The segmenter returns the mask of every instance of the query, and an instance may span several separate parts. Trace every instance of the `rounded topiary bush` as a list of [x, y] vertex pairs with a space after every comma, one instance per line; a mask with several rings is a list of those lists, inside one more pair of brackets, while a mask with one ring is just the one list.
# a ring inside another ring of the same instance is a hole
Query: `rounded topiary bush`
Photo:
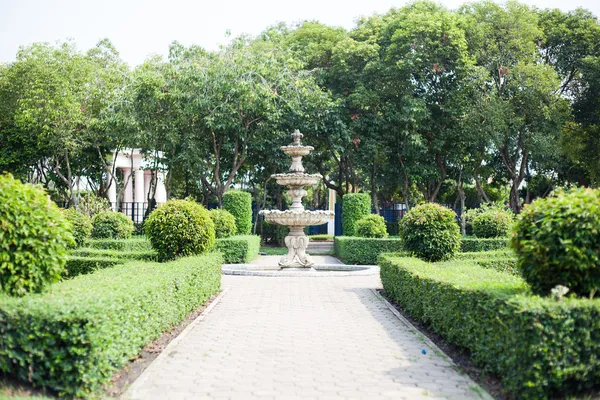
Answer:
[[434, 203], [427, 203], [412, 208], [402, 219], [400, 223], [400, 233], [404, 243], [405, 250], [411, 252], [420, 258], [430, 261], [436, 261], [448, 259], [455, 255], [459, 250], [461, 243], [461, 238], [459, 226], [455, 221], [456, 215], [452, 210]]
[[384, 238], [388, 237], [385, 220], [381, 215], [371, 214], [365, 217], [364, 217], [357, 222], [356, 227], [356, 235], [360, 237], [373, 238]]
[[487, 238], [504, 237], [508, 236], [511, 227], [514, 219], [512, 212], [509, 210], [504, 210], [497, 208], [491, 208], [478, 214], [473, 218], [472, 223], [473, 234], [479, 238]]
[[9, 174], [0, 175], [0, 291], [13, 295], [21, 296], [31, 292], [40, 292], [48, 285], [58, 280], [63, 272], [67, 257], [66, 247], [74, 244], [68, 221], [56, 205], [49, 199], [44, 190], [36, 186], [21, 183]]
[[342, 209], [342, 231], [344, 236], [356, 236], [356, 225], [359, 220], [371, 214], [371, 196], [365, 193], [348, 193], [343, 196]]
[[70, 208], [64, 211], [64, 215], [70, 224], [71, 232], [74, 238], [75, 246], [79, 247], [84, 245], [85, 242], [90, 236], [93, 228], [91, 220], [88, 216], [78, 211], [73, 208]]
[[105, 211], [97, 214], [92, 218], [92, 225], [93, 227], [91, 236], [96, 239], [114, 238], [115, 239], [125, 239], [130, 238], [135, 229], [133, 222], [129, 217], [122, 213], [110, 211]]
[[223, 195], [222, 204], [223, 209], [227, 211], [233, 215], [236, 221], [237, 231], [240, 235], [248, 235], [251, 233], [252, 225], [252, 199], [250, 193], [239, 191], [228, 191]]
[[153, 247], [162, 261], [173, 259], [178, 257], [203, 253], [211, 248], [215, 242], [215, 227], [209, 211], [195, 202], [184, 200], [170, 200], [153, 211], [145, 221], [145, 231]]
[[236, 222], [234, 216], [226, 210], [218, 209], [211, 209], [210, 212], [210, 216], [214, 224], [215, 230], [216, 238], [226, 238], [236, 234], [237, 230]]
[[561, 192], [551, 198], [539, 199], [525, 207], [515, 224], [512, 241], [512, 246], [516, 251], [518, 259], [517, 265], [523, 277], [530, 285], [534, 293], [547, 296], [556, 285], [562, 285], [568, 287], [571, 293], [587, 296], [600, 290], [600, 190], [584, 189], [577, 189], [566, 192]]

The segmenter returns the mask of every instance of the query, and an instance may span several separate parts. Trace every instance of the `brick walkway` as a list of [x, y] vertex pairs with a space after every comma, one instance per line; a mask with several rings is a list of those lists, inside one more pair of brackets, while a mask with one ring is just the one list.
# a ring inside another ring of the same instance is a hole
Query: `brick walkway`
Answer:
[[339, 277], [261, 277], [223, 276], [223, 287], [229, 290], [202, 321], [192, 327], [185, 336], [165, 350], [138, 379], [123, 397], [134, 399], [196, 399], [200, 398], [229, 399], [371, 399], [382, 398], [405, 399], [432, 398], [459, 399], [488, 397], [467, 375], [461, 375], [446, 357], [430, 345], [428, 341], [398, 319], [370, 289], [380, 287], [379, 276]]

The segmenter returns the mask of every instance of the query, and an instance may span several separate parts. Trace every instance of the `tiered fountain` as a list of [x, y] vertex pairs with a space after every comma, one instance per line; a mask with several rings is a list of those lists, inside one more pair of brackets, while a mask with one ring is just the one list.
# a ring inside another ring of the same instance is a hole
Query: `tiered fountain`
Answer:
[[282, 151], [293, 159], [288, 173], [271, 175], [280, 185], [289, 187], [288, 193], [292, 198], [292, 203], [289, 209], [284, 211], [276, 210], [265, 210], [260, 212], [267, 222], [287, 226], [291, 229], [285, 239], [285, 243], [289, 253], [279, 260], [280, 268], [310, 268], [315, 264], [306, 252], [309, 240], [304, 231], [305, 226], [320, 225], [326, 223], [334, 213], [333, 211], [311, 211], [305, 210], [302, 204], [302, 198], [308, 194], [304, 187], [313, 185], [319, 182], [322, 176], [318, 174], [305, 174], [302, 162], [302, 157], [308, 155], [314, 148], [310, 146], [302, 146], [301, 141], [303, 134], [296, 129], [292, 135], [293, 141], [290, 145], [281, 147]]

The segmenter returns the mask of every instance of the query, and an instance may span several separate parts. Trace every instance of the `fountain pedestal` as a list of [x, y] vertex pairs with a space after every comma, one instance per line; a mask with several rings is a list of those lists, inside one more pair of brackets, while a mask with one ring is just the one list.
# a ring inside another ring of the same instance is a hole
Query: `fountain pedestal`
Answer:
[[288, 146], [282, 146], [281, 150], [293, 159], [288, 173], [271, 175], [276, 179], [278, 184], [289, 187], [288, 193], [292, 198], [292, 204], [289, 210], [284, 211], [276, 210], [264, 210], [260, 212], [268, 222], [290, 227], [290, 232], [284, 240], [289, 253], [280, 259], [279, 266], [282, 268], [310, 268], [315, 264], [306, 252], [309, 240], [304, 231], [305, 226], [320, 225], [326, 223], [333, 214], [333, 211], [311, 211], [305, 210], [302, 204], [302, 199], [307, 193], [304, 187], [318, 183], [322, 177], [317, 174], [305, 174], [302, 162], [302, 157], [308, 155], [314, 148], [310, 146], [303, 146], [301, 142], [302, 134], [296, 129], [292, 135], [293, 143]]

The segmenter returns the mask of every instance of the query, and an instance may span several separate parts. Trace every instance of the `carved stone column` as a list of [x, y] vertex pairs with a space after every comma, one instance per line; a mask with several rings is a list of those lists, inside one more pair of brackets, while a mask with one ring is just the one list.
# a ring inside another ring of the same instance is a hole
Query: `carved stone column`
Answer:
[[314, 263], [311, 258], [306, 252], [307, 247], [310, 239], [304, 234], [304, 227], [300, 226], [290, 226], [290, 233], [286, 236], [285, 241], [286, 246], [288, 249], [288, 254], [280, 259], [279, 266], [283, 268], [302, 268], [311, 267]]

